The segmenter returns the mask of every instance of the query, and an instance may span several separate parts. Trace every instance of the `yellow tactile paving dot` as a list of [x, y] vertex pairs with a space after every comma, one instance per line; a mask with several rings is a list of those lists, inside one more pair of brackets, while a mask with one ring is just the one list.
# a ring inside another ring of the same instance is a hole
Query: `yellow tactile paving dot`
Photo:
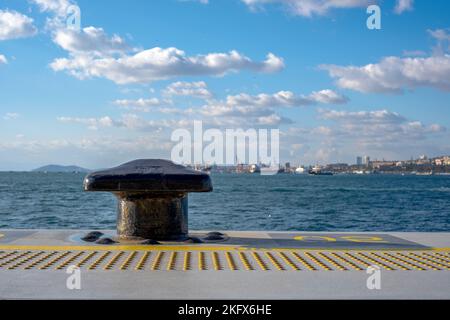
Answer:
[[189, 251], [184, 253], [183, 270], [183, 271], [187, 271], [191, 270], [191, 251], [190, 253]]
[[238, 270], [234, 259], [232, 254], [230, 252], [226, 252], [225, 254], [229, 269], [234, 271], [237, 270]]
[[27, 270], [33, 268], [34, 268], [40, 264], [43, 263], [57, 254], [56, 250], [52, 252], [48, 253], [36, 260], [37, 259], [30, 259], [31, 263], [26, 264], [26, 265], [22, 268]]
[[333, 270], [333, 269], [329, 267], [329, 266], [325, 264], [320, 260], [311, 252], [304, 252], [305, 256], [318, 266], [324, 270], [329, 271]]
[[443, 263], [438, 260], [437, 261], [434, 259], [428, 258], [427, 256], [423, 255], [421, 256], [412, 252], [410, 252], [409, 255], [421, 261], [430, 264], [428, 265], [436, 266], [439, 268], [443, 268], [449, 270], [450, 270], [450, 267]]
[[432, 252], [433, 255], [440, 258], [445, 260], [446, 261], [450, 263], [450, 256], [448, 254], [444, 254], [436, 252]]
[[[72, 252], [68, 251], [64, 251], [66, 252], [61, 252], [54, 258], [48, 262], [46, 264], [39, 267], [40, 270], [46, 270], [50, 268], [57, 263], [63, 259], [64, 259]], [[26, 267], [26, 269], [32, 269], [37, 266], [38, 263], [39, 265], [39, 262], [35, 262]]]
[[223, 270], [222, 267], [221, 260], [220, 262], [219, 254], [217, 252], [213, 252], [211, 253], [214, 269], [214, 270], [219, 271], [219, 270]]
[[286, 253], [282, 252], [278, 252], [278, 253], [282, 260], [294, 270], [299, 271], [297, 270], [301, 270], [299, 266], [295, 263], [293, 261]]
[[141, 257], [138, 263], [135, 268], [135, 270], [142, 270], [144, 269], [148, 259], [151, 253], [152, 252], [145, 252]]
[[111, 253], [112, 252], [108, 251], [104, 253], [93, 262], [88, 268], [90, 270], [94, 270], [108, 257]]
[[166, 268], [168, 271], [175, 270], [176, 262], [177, 258], [177, 254], [179, 254], [175, 251], [170, 254], [170, 257], [167, 263], [167, 268]]
[[17, 261], [16, 262], [15, 264], [8, 266], [8, 269], [11, 270], [15, 269], [32, 260], [40, 256], [46, 252], [41, 251], [36, 253], [35, 253], [31, 255], [21, 259]]
[[289, 272], [331, 271], [364, 272], [370, 265], [376, 265], [387, 271], [433, 271], [446, 272], [450, 271], [450, 262], [442, 252], [424, 251], [375, 251], [315, 250], [245, 249], [233, 250], [183, 250], [179, 248], [175, 250], [157, 249], [149, 250], [112, 250], [108, 251], [96, 250], [4, 250], [0, 252], [0, 272], [11, 270], [20, 270], [24, 271], [35, 270], [64, 270], [70, 266], [78, 266], [81, 270], [92, 271], [137, 271], [141, 272], [158, 271], [164, 272], [179, 271], [201, 271], [225, 271], [276, 272], [280, 271]]
[[450, 267], [450, 261], [449, 261], [438, 256], [427, 253], [423, 253], [422, 256], [431, 260], [435, 262], [441, 263], [446, 266], [449, 267]]
[[347, 259], [339, 254], [334, 252], [330, 252], [332, 253], [329, 253], [331, 257], [336, 259], [341, 262], [341, 265], [346, 265], [355, 270], [360, 271], [362, 270], [362, 268], [353, 262], [351, 260]]
[[151, 270], [159, 270], [161, 265], [161, 262], [164, 257], [165, 252], [164, 251], [159, 251], [153, 261], [151, 268]]

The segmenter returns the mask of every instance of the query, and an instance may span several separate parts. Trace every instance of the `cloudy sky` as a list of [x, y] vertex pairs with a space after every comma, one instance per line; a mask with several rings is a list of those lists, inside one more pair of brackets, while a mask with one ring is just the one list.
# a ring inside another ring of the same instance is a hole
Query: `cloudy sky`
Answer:
[[[450, 153], [450, 2], [446, 0], [383, 0], [126, 0], [0, 0], [0, 170], [25, 170], [50, 163], [75, 164], [91, 168], [107, 167], [136, 158], [168, 158], [172, 147], [171, 132], [178, 128], [192, 129], [193, 120], [202, 120], [206, 128], [280, 128], [281, 160], [299, 164], [354, 162], [357, 155], [369, 155], [373, 159], [407, 159], [421, 155], [436, 156]], [[368, 5], [375, 3], [381, 8], [381, 30], [369, 30], [366, 25]], [[81, 14], [81, 31], [67, 28], [68, 8], [73, 5], [79, 6]]]

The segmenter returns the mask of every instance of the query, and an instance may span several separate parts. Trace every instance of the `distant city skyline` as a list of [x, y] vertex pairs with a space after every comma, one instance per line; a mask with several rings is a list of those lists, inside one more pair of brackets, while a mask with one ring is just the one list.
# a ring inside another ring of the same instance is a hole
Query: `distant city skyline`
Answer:
[[[89, 168], [109, 167], [138, 158], [170, 158], [173, 144], [170, 139], [173, 130], [181, 128], [192, 129], [194, 120], [202, 120], [206, 128], [269, 128], [280, 128], [280, 162], [295, 165], [338, 163], [355, 163], [357, 156], [397, 160], [421, 156], [436, 157], [450, 154], [450, 2], [445, 0], [427, 1], [423, 0], [407, 1], [329, 0], [315, 1], [293, 0], [211, 0], [207, 1], [157, 0], [97, 1], [79, 0], [2, 0], [0, 6], [0, 170], [28, 170], [49, 164], [74, 165]], [[366, 25], [368, 4], [378, 4], [381, 10], [381, 30], [369, 30]], [[78, 31], [76, 12], [73, 8], [80, 8], [81, 17]]]

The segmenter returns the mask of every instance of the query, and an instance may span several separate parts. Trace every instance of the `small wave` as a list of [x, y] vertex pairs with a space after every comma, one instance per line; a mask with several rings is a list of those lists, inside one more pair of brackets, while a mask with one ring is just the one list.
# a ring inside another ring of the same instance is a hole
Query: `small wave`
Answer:
[[296, 188], [286, 188], [281, 187], [277, 188], [271, 188], [270, 191], [279, 192], [283, 193], [286, 192], [298, 192], [298, 189]]
[[450, 192], [450, 187], [439, 187], [441, 188], [436, 188], [430, 189], [430, 191], [437, 192]]

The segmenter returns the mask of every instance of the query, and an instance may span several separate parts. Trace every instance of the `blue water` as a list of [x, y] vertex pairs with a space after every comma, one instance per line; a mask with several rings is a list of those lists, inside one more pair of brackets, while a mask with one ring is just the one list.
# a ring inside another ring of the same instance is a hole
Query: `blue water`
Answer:
[[[310, 176], [288, 175], [267, 176], [253, 175], [217, 174], [212, 177], [215, 192], [189, 195], [189, 224], [191, 229], [277, 230], [332, 231], [450, 231], [450, 176], [392, 176], [382, 175], [360, 176]], [[84, 174], [0, 173], [0, 228], [54, 228], [115, 229], [116, 212], [116, 200], [110, 193], [88, 193], [81, 190]]]

